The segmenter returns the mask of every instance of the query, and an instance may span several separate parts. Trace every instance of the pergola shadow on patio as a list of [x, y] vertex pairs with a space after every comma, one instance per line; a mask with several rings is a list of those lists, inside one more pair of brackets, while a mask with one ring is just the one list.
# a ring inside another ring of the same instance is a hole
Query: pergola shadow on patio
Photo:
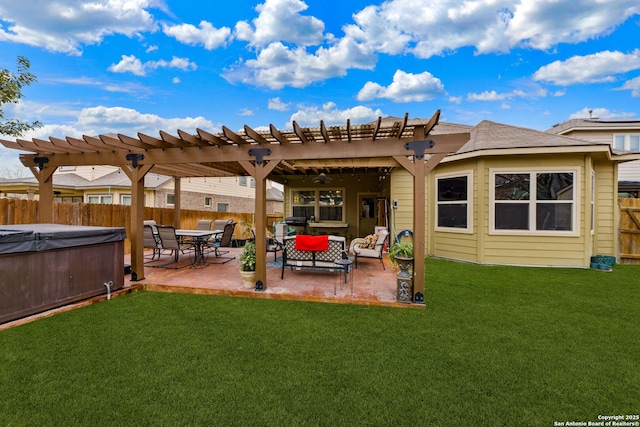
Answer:
[[[147, 291], [172, 292], [289, 300], [385, 306], [417, 307], [411, 304], [398, 303], [396, 297], [396, 273], [385, 256], [386, 269], [383, 270], [378, 260], [363, 260], [358, 263], [358, 268], [353, 270], [353, 296], [350, 281], [344, 283], [342, 274], [326, 270], [322, 271], [285, 269], [284, 279], [280, 278], [281, 268], [276, 265], [271, 257], [266, 270], [270, 285], [264, 292], [243, 288], [239, 270], [239, 256], [242, 248], [229, 248], [229, 255], [237, 258], [227, 263], [176, 269], [156, 268], [147, 268], [145, 280], [133, 282], [128, 274], [125, 278], [125, 288], [142, 285]], [[124, 262], [129, 262], [128, 254]]]

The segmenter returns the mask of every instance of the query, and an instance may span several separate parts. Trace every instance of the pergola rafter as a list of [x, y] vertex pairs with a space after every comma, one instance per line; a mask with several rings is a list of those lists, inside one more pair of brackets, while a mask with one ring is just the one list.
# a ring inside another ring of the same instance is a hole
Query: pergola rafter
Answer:
[[[180, 178], [252, 175], [256, 181], [257, 278], [266, 286], [266, 242], [264, 234], [266, 227], [266, 178], [284, 182], [289, 175], [305, 175], [310, 171], [342, 174], [345, 169], [353, 173], [366, 173], [372, 171], [388, 173], [395, 167], [404, 167], [414, 176], [414, 240], [425, 243], [424, 186], [425, 175], [447, 155], [456, 151], [469, 140], [469, 133], [429, 134], [440, 118], [438, 110], [430, 120], [408, 120], [408, 113], [401, 119], [378, 119], [372, 124], [352, 125], [348, 119], [346, 125], [327, 127], [322, 120], [318, 128], [303, 128], [293, 120], [293, 130], [279, 130], [272, 123], [267, 131], [258, 131], [246, 126], [236, 133], [223, 125], [221, 133], [215, 134], [197, 128], [195, 135], [179, 129], [176, 136], [160, 130], [159, 138], [139, 133], [134, 137], [119, 134], [110, 135], [58, 138], [8, 141], [0, 140], [5, 147], [32, 153], [19, 155], [22, 163], [33, 171], [40, 184], [41, 208], [39, 222], [52, 222], [52, 198], [46, 195], [52, 191], [52, 174], [59, 166], [110, 165], [121, 167], [132, 180], [132, 269], [140, 280], [144, 277], [142, 240], [143, 178], [150, 171], [176, 178], [176, 191], [179, 191]], [[416, 278], [424, 277], [424, 264], [418, 261], [415, 268]], [[424, 248], [416, 245], [416, 259], [424, 258]], [[422, 291], [418, 280], [417, 291]], [[177, 196], [176, 209], [180, 208]], [[179, 213], [174, 218], [179, 222]]]

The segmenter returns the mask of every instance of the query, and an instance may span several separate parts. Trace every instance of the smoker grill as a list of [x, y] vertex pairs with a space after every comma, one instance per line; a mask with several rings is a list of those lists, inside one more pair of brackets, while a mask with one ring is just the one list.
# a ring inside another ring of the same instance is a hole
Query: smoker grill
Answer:
[[305, 217], [291, 216], [285, 218], [285, 222], [288, 226], [293, 227], [303, 227], [303, 232], [306, 233], [307, 225], [307, 218]]

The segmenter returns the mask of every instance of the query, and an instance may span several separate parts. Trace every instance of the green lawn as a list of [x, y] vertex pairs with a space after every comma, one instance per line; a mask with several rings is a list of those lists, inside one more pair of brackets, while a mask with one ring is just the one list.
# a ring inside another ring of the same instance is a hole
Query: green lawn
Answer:
[[492, 267], [427, 259], [426, 309], [404, 309], [144, 292], [135, 293], [0, 332], [0, 426], [209, 425], [331, 425], [552, 426], [555, 421], [598, 421], [598, 415], [639, 414], [640, 400], [640, 266], [615, 266], [611, 274], [592, 270]]

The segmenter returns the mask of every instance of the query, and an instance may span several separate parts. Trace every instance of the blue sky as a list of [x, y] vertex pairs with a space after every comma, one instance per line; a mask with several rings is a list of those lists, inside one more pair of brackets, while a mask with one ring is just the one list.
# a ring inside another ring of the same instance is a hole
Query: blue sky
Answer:
[[[134, 136], [139, 132], [157, 136], [160, 129], [176, 135], [178, 129], [194, 133], [196, 128], [219, 133], [223, 125], [237, 131], [245, 124], [257, 129], [272, 124], [289, 130], [293, 119], [303, 126], [317, 127], [322, 119], [326, 124], [365, 123], [382, 116], [429, 117], [440, 108], [442, 121], [474, 125], [484, 119], [543, 131], [570, 118], [594, 116], [610, 119], [640, 117], [640, 4], [637, 0], [599, 1], [579, 0], [443, 1], [391, 0], [385, 2], [330, 0], [199, 1], [191, 0], [0, 0], [0, 67], [15, 71], [17, 55], [28, 57], [38, 81], [25, 90], [21, 104], [3, 106], [5, 118], [42, 121], [43, 127], [24, 135], [25, 139], [121, 133]], [[0, 167], [17, 165], [18, 151], [0, 148]]]

